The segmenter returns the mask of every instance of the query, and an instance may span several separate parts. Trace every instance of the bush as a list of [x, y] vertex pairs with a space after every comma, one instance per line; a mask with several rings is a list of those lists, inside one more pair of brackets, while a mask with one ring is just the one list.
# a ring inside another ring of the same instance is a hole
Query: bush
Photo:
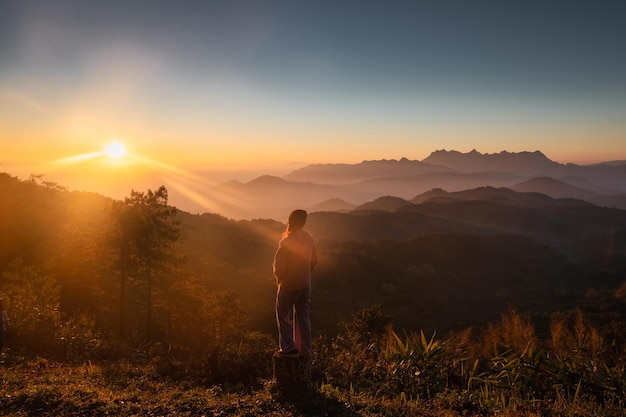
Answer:
[[8, 334], [9, 342], [13, 347], [44, 354], [49, 352], [58, 345], [56, 335], [61, 325], [59, 306], [60, 294], [60, 288], [53, 277], [46, 275], [38, 267], [24, 265], [17, 260], [4, 272], [0, 290], [4, 295], [5, 310], [9, 319]]

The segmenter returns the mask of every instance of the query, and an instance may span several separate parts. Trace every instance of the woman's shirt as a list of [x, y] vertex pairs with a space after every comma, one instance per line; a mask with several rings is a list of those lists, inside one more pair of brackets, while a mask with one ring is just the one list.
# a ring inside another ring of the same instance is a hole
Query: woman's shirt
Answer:
[[273, 272], [279, 286], [286, 289], [302, 289], [311, 286], [311, 273], [318, 261], [316, 248], [313, 237], [304, 229], [299, 229], [282, 238], [274, 258], [273, 267]]

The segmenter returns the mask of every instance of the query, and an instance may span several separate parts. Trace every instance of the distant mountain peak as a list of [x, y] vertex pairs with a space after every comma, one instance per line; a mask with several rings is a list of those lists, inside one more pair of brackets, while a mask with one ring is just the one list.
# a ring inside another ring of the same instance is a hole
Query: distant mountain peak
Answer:
[[262, 175], [248, 182], [247, 184], [281, 184], [287, 182], [287, 181], [280, 177], [271, 175]]
[[542, 152], [538, 151], [509, 152], [505, 150], [498, 153], [488, 154], [483, 154], [474, 149], [467, 153], [462, 153], [454, 150], [448, 151], [444, 149], [432, 152], [429, 156], [421, 161], [434, 165], [444, 166], [464, 172], [479, 172], [494, 171], [507, 172], [524, 175], [535, 175], [539, 172], [545, 175], [554, 175], [557, 171], [562, 169], [563, 165], [556, 163], [545, 156]]
[[504, 150], [498, 153], [491, 153], [493, 154], [485, 153], [484, 154], [473, 148], [470, 152], [464, 153], [459, 151], [442, 149], [433, 151], [425, 160], [431, 157], [435, 156], [440, 157], [445, 155], [464, 156], [496, 157], [501, 156], [507, 156], [511, 155], [516, 156], [527, 156], [531, 155], [536, 157], [540, 157], [549, 160], [540, 150], [531, 151], [511, 152]]

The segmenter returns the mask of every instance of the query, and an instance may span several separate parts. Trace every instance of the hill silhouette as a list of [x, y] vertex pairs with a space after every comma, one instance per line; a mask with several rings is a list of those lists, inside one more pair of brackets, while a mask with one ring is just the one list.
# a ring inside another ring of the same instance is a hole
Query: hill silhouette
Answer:
[[357, 207], [353, 204], [349, 203], [344, 200], [338, 198], [334, 198], [322, 202], [317, 204], [313, 206], [308, 207], [307, 211], [311, 212], [326, 211], [344, 212], [351, 211]]
[[549, 177], [536, 177], [512, 186], [511, 188], [517, 191], [524, 192], [535, 192], [545, 194], [551, 197], [558, 198], [576, 198], [588, 201], [592, 201], [597, 195], [596, 193], [583, 189]]
[[474, 201], [475, 200], [505, 203], [514, 205], [527, 206], [564, 206], [568, 205], [583, 206], [589, 206], [592, 204], [582, 200], [570, 199], [556, 199], [542, 193], [534, 192], [520, 192], [504, 187], [499, 188], [488, 186], [454, 192], [450, 192], [440, 189], [435, 189], [419, 195], [410, 200], [414, 204], [419, 204], [435, 198], [443, 201], [460, 200]]
[[394, 211], [400, 208], [410, 204], [410, 202], [401, 198], [397, 197], [389, 196], [385, 196], [377, 199], [371, 202], [366, 203], [359, 206], [353, 210], [377, 210]]

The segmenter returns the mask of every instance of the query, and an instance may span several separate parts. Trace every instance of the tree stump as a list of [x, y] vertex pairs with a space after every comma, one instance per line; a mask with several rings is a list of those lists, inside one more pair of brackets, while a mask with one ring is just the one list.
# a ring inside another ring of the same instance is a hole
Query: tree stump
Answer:
[[278, 354], [273, 355], [273, 384], [278, 394], [289, 396], [306, 394], [310, 392], [313, 388], [311, 373], [311, 359], [301, 357], [295, 358], [288, 358], [282, 357]]

